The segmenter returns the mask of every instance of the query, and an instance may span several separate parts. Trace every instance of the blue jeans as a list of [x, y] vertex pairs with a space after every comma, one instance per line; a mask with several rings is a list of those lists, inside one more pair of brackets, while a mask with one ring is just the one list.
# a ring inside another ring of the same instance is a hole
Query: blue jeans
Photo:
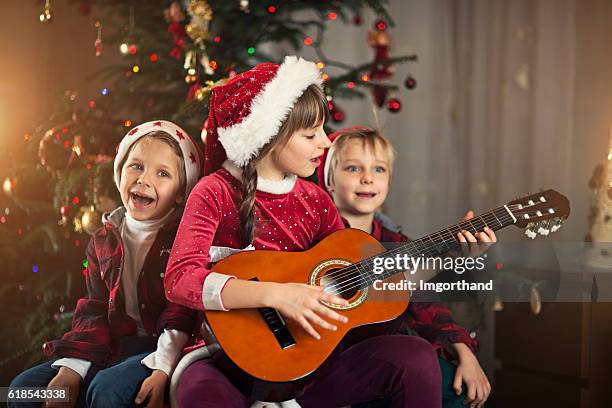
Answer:
[[[88, 372], [86, 378], [82, 381], [76, 406], [96, 408], [109, 407], [135, 407], [134, 400], [143, 381], [151, 374], [152, 370], [141, 364], [141, 360], [149, 354], [148, 352], [129, 357], [106, 369], [98, 370], [92, 366]], [[58, 359], [54, 359], [47, 362], [31, 368], [18, 375], [11, 383], [10, 387], [46, 387], [51, 380], [57, 375], [58, 370], [50, 366]], [[42, 403], [8, 403], [9, 408], [19, 408], [40, 407]]]

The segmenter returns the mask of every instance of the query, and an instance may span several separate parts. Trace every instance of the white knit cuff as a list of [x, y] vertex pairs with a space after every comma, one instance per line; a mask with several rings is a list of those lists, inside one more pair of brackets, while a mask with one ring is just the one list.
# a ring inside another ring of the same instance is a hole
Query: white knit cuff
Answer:
[[62, 358], [55, 361], [50, 367], [58, 369], [63, 366], [67, 367], [73, 370], [78, 373], [83, 380], [86, 376], [88, 371], [92, 364], [91, 362], [86, 360], [75, 358]]
[[225, 308], [222, 301], [221, 293], [226, 283], [231, 279], [236, 278], [233, 276], [212, 272], [209, 273], [205, 279], [202, 292], [203, 303], [205, 310], [217, 310], [228, 311], [229, 309]]

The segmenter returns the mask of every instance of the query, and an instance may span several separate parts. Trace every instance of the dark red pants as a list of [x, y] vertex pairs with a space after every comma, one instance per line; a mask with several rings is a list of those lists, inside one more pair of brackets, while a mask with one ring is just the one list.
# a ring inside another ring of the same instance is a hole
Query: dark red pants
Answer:
[[[441, 374], [437, 356], [431, 344], [419, 337], [403, 335], [386, 335], [371, 338], [360, 342], [332, 357], [334, 361], [322, 369], [314, 381], [305, 387], [304, 392], [297, 400], [302, 407], [341, 407], [357, 403], [370, 401], [384, 397], [389, 397], [393, 407], [427, 408], [442, 408], [441, 389]], [[201, 360], [190, 365], [182, 375], [178, 390], [178, 400], [180, 408], [203, 407], [249, 407], [252, 402], [242, 393], [248, 385], [249, 379], [227, 369], [223, 361], [228, 358], [220, 351], [211, 359]]]

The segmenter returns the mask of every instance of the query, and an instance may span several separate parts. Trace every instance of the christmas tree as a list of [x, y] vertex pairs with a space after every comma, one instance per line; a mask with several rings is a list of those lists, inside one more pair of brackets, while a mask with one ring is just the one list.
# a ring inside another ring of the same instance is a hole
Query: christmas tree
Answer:
[[[116, 145], [133, 124], [163, 118], [175, 121], [204, 143], [203, 125], [208, 113], [208, 98], [213, 85], [264, 61], [279, 61], [282, 56], [274, 50], [277, 44], [289, 45], [297, 54], [303, 47], [312, 47], [318, 57], [317, 63], [323, 74], [333, 125], [346, 119], [337, 99], [349, 97], [373, 97], [376, 104], [393, 112], [402, 108], [398, 98], [389, 98], [389, 90], [397, 88], [388, 82], [396, 63], [416, 60], [415, 56], [390, 57], [388, 28], [393, 25], [385, 2], [372, 0], [288, 1], [211, 0], [169, 1], [71, 0], [85, 15], [94, 10], [99, 11], [95, 25], [98, 34], [92, 49], [82, 52], [118, 52], [122, 54], [121, 64], [101, 68], [99, 74], [89, 80], [98, 84], [99, 94], [95, 99], [82, 101], [77, 90], [70, 90], [60, 95], [54, 114], [26, 131], [19, 146], [21, 161], [9, 151], [1, 179], [4, 193], [0, 195], [0, 236], [5, 275], [0, 287], [5, 329], [0, 335], [3, 348], [0, 364], [5, 384], [20, 370], [42, 360], [41, 344], [59, 336], [69, 328], [76, 299], [85, 293], [82, 271], [86, 266], [84, 251], [90, 234], [99, 227], [102, 213], [112, 210], [121, 203], [112, 179], [112, 163]], [[323, 50], [326, 27], [330, 24], [363, 24], [363, 13], [374, 13], [377, 17], [367, 36], [367, 42], [374, 50], [374, 58], [357, 67], [327, 58]], [[41, 24], [54, 24], [52, 2], [46, 0], [40, 15]], [[417, 86], [414, 78], [408, 77], [404, 84], [409, 90]]]

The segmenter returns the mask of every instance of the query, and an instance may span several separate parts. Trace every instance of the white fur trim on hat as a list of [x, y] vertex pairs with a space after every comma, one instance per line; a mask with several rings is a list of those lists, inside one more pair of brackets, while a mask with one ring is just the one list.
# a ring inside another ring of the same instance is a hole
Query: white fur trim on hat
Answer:
[[120, 166], [131, 146], [141, 137], [148, 133], [155, 131], [165, 132], [177, 140], [181, 149], [185, 166], [185, 196], [186, 198], [199, 179], [201, 174], [201, 159], [198, 147], [188, 134], [181, 128], [172, 122], [159, 120], [144, 123], [133, 128], [126, 134], [120, 143], [114, 162], [114, 181], [119, 189], [121, 174], [121, 170]]
[[321, 86], [323, 81], [319, 70], [314, 63], [295, 56], [287, 56], [278, 69], [276, 75], [251, 102], [250, 114], [239, 123], [227, 128], [218, 128], [218, 137], [225, 150], [227, 157], [237, 165], [241, 167], [245, 165], [254, 157], [258, 150], [271, 140], [277, 133], [296, 102], [308, 86], [315, 84]]

